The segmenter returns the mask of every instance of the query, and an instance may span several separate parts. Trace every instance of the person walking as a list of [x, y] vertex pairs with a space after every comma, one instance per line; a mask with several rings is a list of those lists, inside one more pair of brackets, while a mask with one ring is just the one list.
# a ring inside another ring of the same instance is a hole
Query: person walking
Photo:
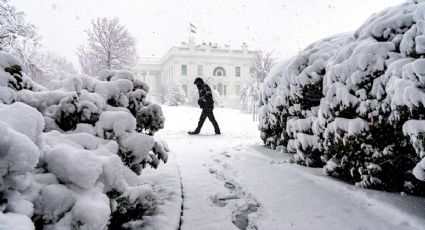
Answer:
[[199, 77], [195, 79], [194, 83], [197, 87], [199, 95], [198, 103], [202, 111], [198, 124], [197, 128], [193, 131], [191, 131], [187, 132], [191, 135], [195, 135], [200, 133], [202, 127], [207, 117], [211, 122], [214, 128], [216, 136], [221, 134], [220, 129], [216, 120], [213, 113], [214, 106], [214, 102], [212, 92], [210, 86], [204, 83], [203, 79]]

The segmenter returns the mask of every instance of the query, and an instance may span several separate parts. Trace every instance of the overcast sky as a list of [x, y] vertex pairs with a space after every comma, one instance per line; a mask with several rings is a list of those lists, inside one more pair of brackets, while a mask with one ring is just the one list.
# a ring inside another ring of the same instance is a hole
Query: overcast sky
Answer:
[[172, 46], [188, 40], [188, 28], [189, 22], [198, 27], [196, 41], [215, 42], [222, 44], [230, 44], [235, 48], [246, 42], [251, 49], [272, 50], [281, 58], [286, 58], [297, 53], [302, 48], [319, 39], [333, 34], [355, 30], [372, 14], [380, 11], [388, 7], [402, 3], [405, 0], [232, 0], [118, 0], [10, 0], [16, 7], [26, 13], [28, 21], [37, 25], [44, 47], [67, 58], [77, 65], [78, 60], [75, 54], [76, 47], [85, 42], [86, 38], [85, 30], [89, 28], [91, 20], [100, 17], [118, 17], [123, 25], [137, 38], [139, 56], [154, 56], [161, 57]]

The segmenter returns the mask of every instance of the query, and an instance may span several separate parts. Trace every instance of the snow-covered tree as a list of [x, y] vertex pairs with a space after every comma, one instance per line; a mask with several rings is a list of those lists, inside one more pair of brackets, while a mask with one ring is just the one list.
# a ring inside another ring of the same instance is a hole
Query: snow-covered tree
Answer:
[[250, 71], [252, 76], [254, 77], [256, 82], [260, 83], [264, 82], [264, 80], [269, 73], [275, 63], [275, 61], [273, 57], [272, 58], [273, 52], [256, 52], [255, 55]]
[[30, 76], [40, 76], [46, 68], [46, 58], [40, 50], [39, 36], [38, 36], [35, 25], [32, 24], [26, 21], [24, 13], [12, 6], [8, 0], [0, 0], [0, 51], [5, 51], [18, 57], [22, 61], [23, 67]]
[[79, 47], [77, 53], [81, 67], [83, 72], [90, 75], [95, 75], [100, 71], [105, 69], [109, 70], [120, 69], [128, 69], [135, 65], [137, 61], [136, 40], [123, 25], [121, 25], [118, 18], [108, 19], [110, 18], [98, 18], [92, 22], [92, 27], [86, 32], [88, 36], [88, 43]]
[[168, 89], [167, 91], [167, 86], [163, 84], [162, 83], [159, 87], [158, 92], [158, 97], [159, 101], [161, 104], [165, 104], [166, 100], [167, 93]]
[[243, 89], [240, 96], [241, 100], [241, 111], [249, 113], [253, 113], [256, 106], [258, 106], [260, 97], [260, 89], [259, 84], [255, 81], [250, 82], [247, 87]]
[[22, 64], [16, 57], [0, 51], [0, 136], [0, 147], [2, 151], [0, 158], [0, 215], [2, 225], [12, 229], [17, 222], [24, 229], [140, 229], [143, 217], [153, 212], [156, 197], [151, 184], [141, 180], [138, 176], [145, 166], [157, 167], [161, 161], [167, 162], [168, 144], [152, 135], [163, 127], [164, 121], [161, 107], [145, 100], [150, 87], [129, 72], [115, 70], [103, 71], [97, 76], [73, 76], [57, 80], [54, 87], [49, 89], [36, 83], [23, 71]]
[[10, 51], [13, 47], [16, 41], [20, 39], [31, 40], [37, 43], [38, 39], [35, 26], [32, 24], [28, 23], [25, 19], [24, 13], [18, 10], [10, 4], [9, 0], [0, 0], [0, 51]]
[[52, 52], [48, 52], [46, 53], [48, 65], [49, 66], [47, 74], [51, 76], [53, 75], [55, 76], [68, 77], [66, 76], [76, 75], [78, 72], [72, 63], [67, 59], [66, 58]]
[[425, 196], [425, 175], [423, 143], [424, 128], [425, 96], [423, 85], [425, 47], [422, 41], [425, 33], [423, 28], [425, 3], [421, 1], [409, 1], [401, 5], [387, 9], [380, 13], [372, 16], [354, 33], [341, 34], [321, 40], [309, 46], [293, 58], [276, 66], [266, 78], [262, 88], [262, 100], [260, 126], [264, 143], [273, 148], [281, 146], [289, 152], [294, 153], [294, 161], [309, 166], [324, 166], [324, 173], [344, 179], [362, 187], [382, 189], [390, 191], [404, 191]]
[[272, 56], [273, 52], [256, 52], [255, 57], [252, 61], [252, 64], [250, 69], [251, 75], [254, 80], [249, 83], [246, 88], [243, 89], [241, 95], [241, 110], [245, 112], [252, 113], [258, 113], [256, 111], [260, 101], [260, 87], [263, 82], [265, 78], [269, 73], [275, 62], [274, 58]]
[[78, 71], [74, 67], [72, 63], [65, 58], [59, 55], [52, 52], [49, 52], [43, 49], [43, 47], [39, 47], [35, 52], [36, 52], [33, 58], [36, 58], [38, 61], [38, 68], [30, 74], [32, 80], [42, 85], [49, 87], [54, 87], [54, 82], [62, 79], [76, 75]]
[[176, 106], [180, 105], [186, 102], [185, 94], [182, 87], [178, 84], [174, 82], [169, 82], [171, 83], [168, 83], [166, 92], [165, 97], [165, 102], [167, 105]]

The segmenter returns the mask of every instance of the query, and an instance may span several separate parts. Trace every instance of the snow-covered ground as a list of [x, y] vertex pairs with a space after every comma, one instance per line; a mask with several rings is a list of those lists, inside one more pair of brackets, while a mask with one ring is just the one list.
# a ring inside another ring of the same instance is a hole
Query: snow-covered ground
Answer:
[[[172, 151], [169, 161], [166, 165], [161, 164], [158, 170], [145, 170], [141, 175], [154, 181], [158, 178], [167, 178], [167, 180], [157, 180], [154, 190], [159, 191], [162, 198], [157, 216], [152, 217], [152, 222], [163, 223], [159, 229], [174, 228], [180, 223], [180, 229], [324, 229], [398, 229], [425, 229], [425, 198], [362, 189], [323, 175], [321, 169], [303, 167], [295, 164], [284, 163], [290, 155], [263, 148], [256, 125], [251, 116], [235, 110], [219, 108], [214, 111], [223, 134], [215, 137], [212, 125], [207, 120], [200, 136], [187, 136], [187, 131], [195, 129], [201, 109], [189, 107], [163, 107], [166, 120], [165, 128], [156, 134], [167, 140]], [[183, 207], [181, 219], [179, 218], [181, 207]], [[180, 194], [184, 198], [181, 204]]]

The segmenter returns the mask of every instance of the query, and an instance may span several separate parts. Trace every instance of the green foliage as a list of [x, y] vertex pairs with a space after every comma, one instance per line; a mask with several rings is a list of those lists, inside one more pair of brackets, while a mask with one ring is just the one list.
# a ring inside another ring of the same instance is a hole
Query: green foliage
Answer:
[[76, 127], [79, 122], [80, 124], [80, 110], [79, 101], [78, 97], [75, 95], [70, 97], [62, 99], [59, 105], [59, 107], [56, 111], [55, 121], [61, 129], [65, 131], [74, 130]]
[[[107, 195], [111, 201], [111, 210], [113, 210], [111, 215], [110, 224], [108, 225], [108, 229], [120, 230], [129, 229], [134, 229], [129, 227], [129, 222], [134, 221], [143, 221], [144, 217], [152, 214], [155, 200], [154, 197], [147, 197], [143, 202], [139, 200], [135, 202], [131, 202], [129, 196], [115, 190], [114, 190], [107, 193]], [[142, 227], [141, 223], [138, 227]]]
[[145, 131], [148, 135], [152, 135], [156, 132], [163, 128], [164, 126], [165, 117], [164, 116], [162, 110], [160, 106], [156, 104], [148, 104], [137, 111], [136, 116], [137, 126], [137, 130], [140, 132]]
[[6, 67], [4, 70], [14, 77], [14, 81], [9, 81], [9, 87], [16, 90], [21, 90], [23, 89], [22, 82], [22, 72], [21, 74], [22, 69], [21, 66], [17, 65], [12, 65], [14, 66]]

